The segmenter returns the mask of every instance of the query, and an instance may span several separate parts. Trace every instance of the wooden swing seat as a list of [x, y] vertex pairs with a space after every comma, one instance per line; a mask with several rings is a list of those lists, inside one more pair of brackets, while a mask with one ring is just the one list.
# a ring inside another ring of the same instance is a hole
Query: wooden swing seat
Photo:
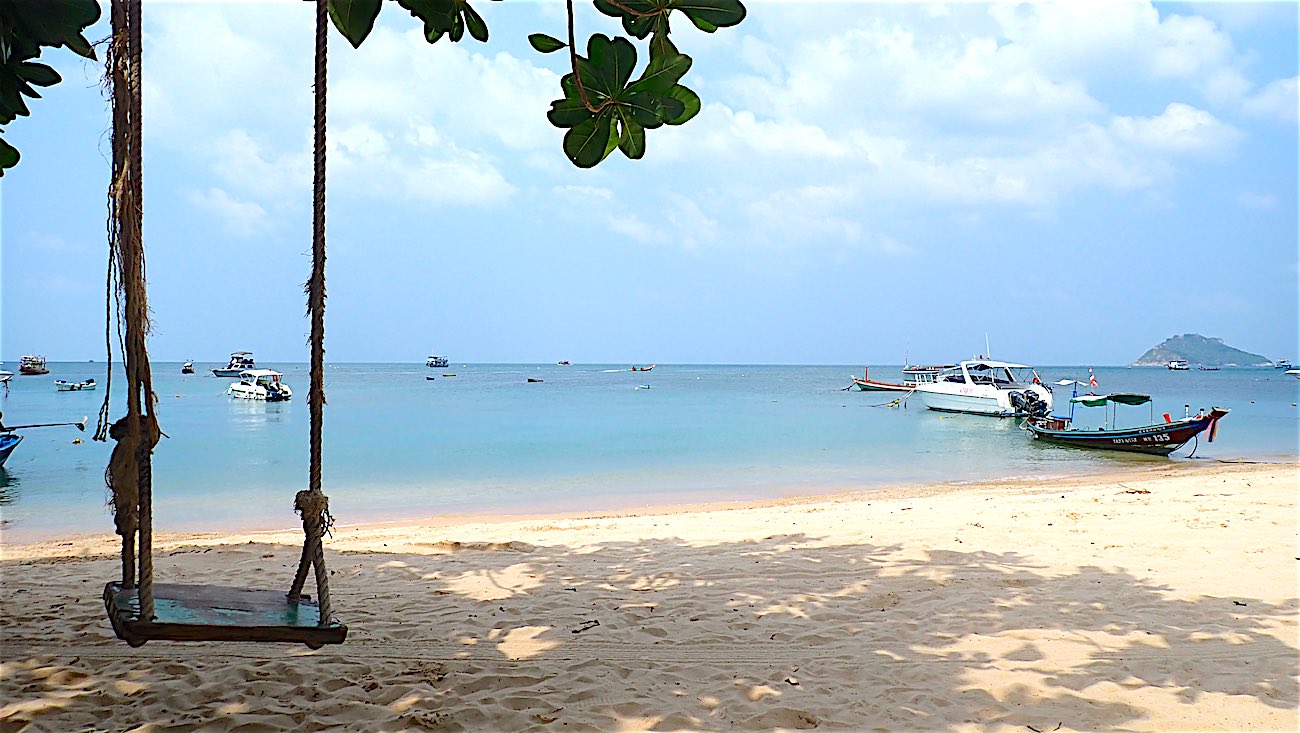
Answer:
[[137, 588], [123, 589], [120, 582], [110, 582], [104, 587], [105, 606], [116, 635], [134, 648], [152, 640], [184, 641], [282, 642], [302, 643], [313, 649], [329, 644], [340, 644], [346, 639], [347, 627], [334, 618], [322, 627], [317, 603], [305, 595], [296, 603], [289, 601], [285, 591], [204, 585], [154, 584], [155, 619], [140, 620]]

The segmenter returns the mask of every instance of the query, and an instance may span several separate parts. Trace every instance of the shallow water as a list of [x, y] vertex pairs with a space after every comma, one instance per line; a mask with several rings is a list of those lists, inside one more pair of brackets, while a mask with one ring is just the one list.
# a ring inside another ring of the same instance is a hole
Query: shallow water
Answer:
[[[844, 366], [751, 366], [661, 365], [649, 373], [626, 372], [626, 365], [455, 364], [435, 370], [412, 364], [340, 364], [327, 367], [324, 486], [339, 521], [351, 523], [455, 514], [592, 510], [716, 500], [768, 498], [904, 484], [1065, 475], [1186, 460], [1190, 444], [1170, 459], [1044, 445], [1033, 441], [1011, 420], [934, 413], [913, 399], [905, 408], [882, 406], [896, 395], [842, 390], [860, 368]], [[224, 392], [232, 380], [210, 376], [214, 363], [196, 363], [197, 375], [180, 375], [180, 363], [157, 363], [154, 369], [161, 427], [168, 434], [155, 453], [155, 525], [168, 532], [293, 526], [292, 496], [307, 483], [307, 365], [270, 363], [296, 391], [291, 402], [266, 404], [229, 399]], [[1297, 460], [1300, 381], [1272, 369], [1173, 372], [1154, 368], [1097, 368], [1100, 390], [1152, 393], [1156, 417], [1216, 405], [1231, 407], [1214, 443], [1199, 442], [1195, 459]], [[0, 473], [0, 500], [5, 542], [111, 530], [102, 475], [111, 448], [90, 440], [93, 422], [83, 434], [72, 428], [31, 429]], [[0, 401], [8, 425], [94, 418], [103, 397], [103, 363], [50, 363], [51, 375], [14, 377]], [[54, 379], [101, 381], [101, 391], [58, 393]], [[1044, 381], [1087, 377], [1086, 367], [1042, 367]], [[1148, 407], [1119, 407], [1120, 425], [1149, 423]], [[1078, 408], [1079, 425], [1099, 426], [1103, 410]], [[900, 381], [899, 367], [871, 367], [872, 379]], [[1068, 409], [1068, 390], [1056, 386], [1057, 414]], [[115, 378], [113, 415], [121, 415], [120, 375]]]

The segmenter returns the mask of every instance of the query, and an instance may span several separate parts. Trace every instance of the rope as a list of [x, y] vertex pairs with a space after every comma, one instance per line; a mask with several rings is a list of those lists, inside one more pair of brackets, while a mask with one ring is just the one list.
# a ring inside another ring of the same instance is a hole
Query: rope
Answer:
[[288, 596], [292, 602], [300, 598], [309, 565], [314, 567], [321, 627], [328, 625], [332, 619], [328, 581], [321, 536], [328, 533], [333, 521], [328, 511], [328, 498], [322, 493], [322, 433], [325, 398], [323, 387], [325, 284], [326, 97], [327, 93], [327, 0], [316, 0], [315, 53], [313, 220], [312, 273], [305, 287], [310, 318], [311, 378], [309, 394], [310, 438], [309, 488], [295, 496], [295, 509], [302, 517], [305, 537], [302, 557]]
[[[147, 300], [142, 221], [141, 0], [114, 0], [112, 7], [113, 40], [110, 44], [108, 78], [111, 89], [113, 121], [113, 170], [108, 193], [110, 212], [108, 227], [110, 253], [106, 283], [106, 316], [111, 317], [116, 300], [118, 328], [127, 382], [127, 416], [109, 424], [110, 388], [106, 390], [94, 438], [102, 441], [110, 437], [116, 442], [104, 475], [111, 497], [117, 533], [122, 536], [122, 575], [124, 588], [136, 586], [135, 566], [138, 561], [138, 592], [141, 620], [154, 618], [152, 550], [151, 455], [161, 435], [154, 411], [157, 399], [152, 388], [146, 341], [150, 328]], [[106, 342], [111, 380], [111, 320], [106, 325]]]

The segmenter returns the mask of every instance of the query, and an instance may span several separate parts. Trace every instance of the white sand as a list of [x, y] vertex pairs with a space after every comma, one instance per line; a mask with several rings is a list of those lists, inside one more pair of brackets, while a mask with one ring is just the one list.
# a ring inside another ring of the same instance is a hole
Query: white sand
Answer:
[[[4, 548], [0, 586], [0, 730], [501, 730], [575, 731], [772, 729], [871, 730], [1297, 730], [1300, 689], [1297, 515], [1300, 466], [1292, 463], [1243, 466], [1180, 466], [1086, 479], [913, 489], [723, 510], [682, 510], [640, 516], [535, 519], [451, 525], [343, 529], [329, 543], [335, 611], [351, 628], [347, 644], [312, 652], [298, 645], [153, 643], [135, 650], [114, 639], [100, 603], [101, 586], [118, 572], [112, 536]], [[299, 536], [159, 536], [157, 568], [161, 581], [284, 587], [293, 572]]]

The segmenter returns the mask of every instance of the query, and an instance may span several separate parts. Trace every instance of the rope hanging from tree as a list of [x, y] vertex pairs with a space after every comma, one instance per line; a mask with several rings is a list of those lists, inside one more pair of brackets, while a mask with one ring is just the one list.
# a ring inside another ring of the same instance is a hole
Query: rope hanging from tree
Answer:
[[330, 531], [333, 521], [328, 509], [328, 499], [321, 489], [323, 408], [325, 401], [323, 386], [325, 286], [325, 224], [327, 35], [328, 25], [327, 0], [316, 0], [314, 91], [314, 152], [312, 272], [304, 289], [308, 297], [308, 314], [311, 320], [310, 346], [311, 350], [309, 405], [310, 419], [310, 452], [309, 487], [295, 496], [295, 509], [302, 516], [305, 539], [298, 569], [288, 595], [295, 602], [300, 596], [309, 568], [314, 567], [321, 621], [323, 626], [331, 616], [328, 576], [323, 551], [322, 536]]
[[[136, 587], [134, 541], [139, 541], [139, 597], [141, 618], [153, 617], [151, 534], [151, 454], [161, 435], [153, 408], [156, 403], [146, 345], [149, 323], [142, 230], [141, 0], [112, 3], [112, 40], [109, 47], [108, 75], [112, 90], [113, 139], [112, 174], [109, 192], [109, 228], [110, 256], [106, 297], [110, 311], [115, 301], [127, 384], [127, 415], [109, 425], [110, 380], [94, 438], [101, 440], [111, 437], [116, 443], [104, 478], [112, 496], [117, 534], [122, 536], [122, 580], [124, 587]], [[106, 341], [111, 342], [106, 323]]]

